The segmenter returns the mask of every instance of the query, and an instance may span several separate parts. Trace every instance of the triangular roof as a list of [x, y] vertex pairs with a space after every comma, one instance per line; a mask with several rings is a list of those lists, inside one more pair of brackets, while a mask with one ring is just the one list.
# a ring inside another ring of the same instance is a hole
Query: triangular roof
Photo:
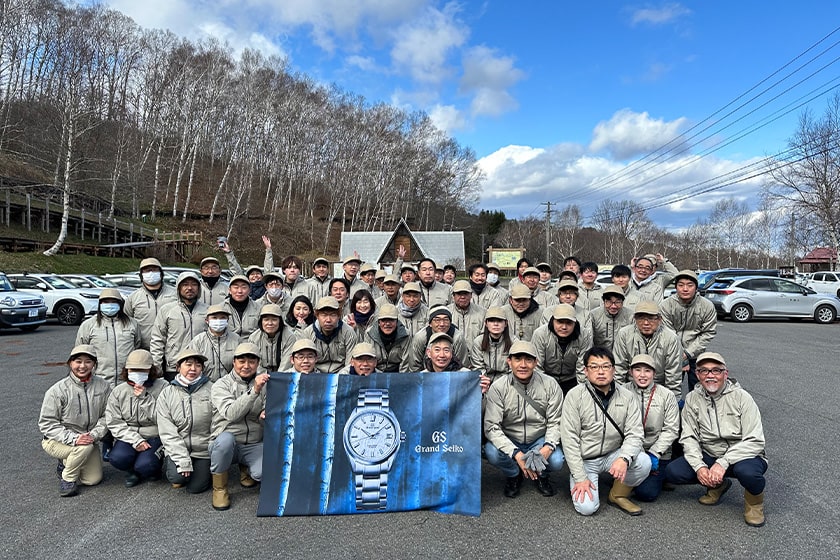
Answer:
[[380, 263], [384, 261], [393, 262], [389, 256], [393, 254], [393, 245], [397, 237], [401, 235], [406, 235], [410, 237], [413, 245], [412, 252], [412, 258], [423, 257], [431, 258], [441, 265], [450, 263], [455, 265], [459, 270], [463, 270], [465, 266], [463, 232], [458, 231], [412, 232], [403, 217], [392, 231], [366, 232], [342, 232], [340, 254], [342, 258], [357, 251], [363, 262]]

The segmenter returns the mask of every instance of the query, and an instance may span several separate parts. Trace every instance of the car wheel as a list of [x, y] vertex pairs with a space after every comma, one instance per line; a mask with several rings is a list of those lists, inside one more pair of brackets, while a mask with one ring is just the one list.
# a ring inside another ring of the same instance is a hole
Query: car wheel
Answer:
[[24, 332], [32, 332], [37, 330], [41, 325], [39, 324], [37, 325], [32, 325], [24, 326], [20, 327], [20, 330]]
[[66, 303], [62, 303], [55, 311], [55, 315], [61, 325], [70, 326], [77, 325], [82, 322], [84, 315], [82, 307], [76, 303], [68, 302]]
[[821, 305], [815, 310], [814, 317], [815, 322], [822, 324], [828, 324], [834, 322], [836, 318], [836, 312], [834, 308], [829, 305]]
[[749, 305], [743, 304], [736, 304], [730, 312], [731, 318], [736, 322], [747, 322], [751, 320], [753, 315], [753, 312]]

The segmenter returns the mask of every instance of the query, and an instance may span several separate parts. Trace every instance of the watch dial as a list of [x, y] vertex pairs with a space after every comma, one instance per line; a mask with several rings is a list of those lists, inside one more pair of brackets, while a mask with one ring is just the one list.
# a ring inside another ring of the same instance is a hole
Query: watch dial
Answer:
[[387, 458], [396, 446], [396, 426], [389, 416], [381, 412], [375, 411], [366, 411], [356, 417], [349, 427], [347, 439], [350, 449], [360, 460], [370, 463], [375, 463]]

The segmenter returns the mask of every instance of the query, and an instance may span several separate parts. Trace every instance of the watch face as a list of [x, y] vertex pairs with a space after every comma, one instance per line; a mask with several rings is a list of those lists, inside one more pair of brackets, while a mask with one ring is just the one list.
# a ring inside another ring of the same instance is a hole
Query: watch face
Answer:
[[398, 427], [390, 416], [380, 411], [364, 411], [352, 419], [345, 429], [344, 440], [346, 450], [354, 456], [356, 460], [369, 464], [380, 463], [390, 456], [396, 448], [399, 442], [397, 437]]

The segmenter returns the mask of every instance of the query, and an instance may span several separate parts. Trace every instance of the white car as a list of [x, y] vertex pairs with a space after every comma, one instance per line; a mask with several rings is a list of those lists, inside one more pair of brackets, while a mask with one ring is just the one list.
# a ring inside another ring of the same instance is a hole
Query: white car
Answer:
[[840, 273], [827, 271], [825, 272], [815, 272], [811, 274], [809, 279], [805, 282], [803, 284], [815, 291], [821, 293], [833, 294], [840, 297]]
[[8, 278], [19, 291], [42, 295], [46, 304], [48, 317], [56, 318], [61, 325], [79, 325], [87, 315], [95, 314], [98, 308], [98, 299], [101, 289], [97, 288], [79, 289], [72, 284], [56, 275], [48, 274], [26, 273], [22, 274], [9, 274]]
[[120, 286], [112, 282], [108, 278], [104, 278], [91, 274], [62, 274], [61, 277], [71, 283], [78, 288], [112, 288], [116, 289], [122, 294], [123, 298], [127, 298], [136, 289], [124, 286]]
[[46, 322], [47, 307], [42, 296], [20, 292], [15, 289], [4, 273], [0, 272], [0, 328], [18, 328], [26, 332], [34, 331]]

